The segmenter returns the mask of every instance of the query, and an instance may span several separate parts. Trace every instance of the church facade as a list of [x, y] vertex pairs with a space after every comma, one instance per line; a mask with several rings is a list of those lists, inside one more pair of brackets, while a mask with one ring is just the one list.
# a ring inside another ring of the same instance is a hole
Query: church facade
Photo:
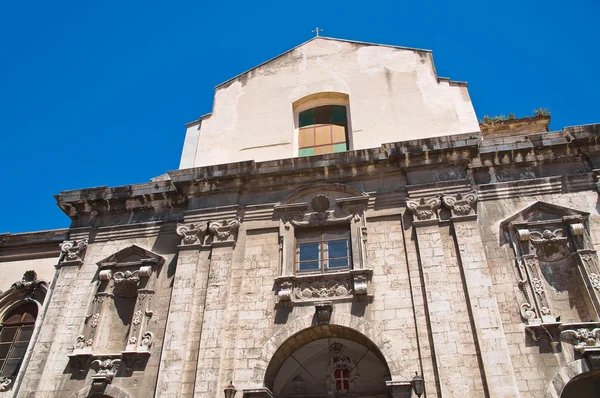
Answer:
[[65, 191], [56, 196], [58, 205], [72, 221], [68, 229], [0, 236], [0, 382], [0, 398], [151, 397], [253, 398], [348, 397], [373, 398], [444, 397], [595, 397], [600, 387], [600, 266], [597, 253], [600, 237], [597, 184], [600, 166], [600, 123], [548, 131], [549, 117], [543, 115], [479, 125], [465, 84], [437, 76], [430, 51], [317, 37], [216, 87], [212, 113], [188, 124], [179, 168], [142, 184]]

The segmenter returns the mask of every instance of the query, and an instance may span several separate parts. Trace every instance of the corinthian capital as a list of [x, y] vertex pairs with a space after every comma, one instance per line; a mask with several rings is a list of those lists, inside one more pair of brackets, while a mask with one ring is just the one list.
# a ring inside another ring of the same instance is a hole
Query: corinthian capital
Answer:
[[477, 195], [477, 191], [472, 191], [468, 193], [459, 193], [455, 195], [442, 195], [442, 201], [445, 207], [451, 211], [453, 217], [457, 217], [466, 216], [473, 214], [475, 209], [476, 203], [478, 198]]
[[208, 225], [208, 230], [210, 234], [214, 236], [214, 241], [219, 241], [224, 242], [232, 239], [235, 233], [240, 227], [240, 221], [237, 217], [233, 219], [218, 221], [210, 221]]
[[437, 220], [437, 211], [441, 205], [440, 199], [436, 195], [436, 197], [425, 198], [421, 198], [418, 200], [406, 200], [406, 206], [408, 210], [412, 213], [416, 221], [422, 221]]

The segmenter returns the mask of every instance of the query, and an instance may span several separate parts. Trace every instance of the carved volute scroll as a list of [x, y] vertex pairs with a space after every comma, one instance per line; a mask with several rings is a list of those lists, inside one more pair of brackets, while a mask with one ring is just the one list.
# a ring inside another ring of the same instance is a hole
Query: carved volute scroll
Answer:
[[[92, 363], [97, 363], [100, 368], [96, 382], [110, 383], [112, 376], [108, 378], [104, 377], [108, 372], [102, 367], [112, 361], [120, 361], [113, 367], [116, 371], [121, 359], [129, 370], [133, 364], [147, 359], [153, 338], [150, 321], [154, 315], [153, 306], [155, 275], [159, 268], [164, 262], [164, 258], [140, 247], [133, 245], [122, 250], [99, 262], [98, 287], [93, 299], [85, 322], [74, 344], [74, 350], [70, 357], [73, 370], [85, 372]], [[121, 329], [115, 327], [115, 320], [124, 322], [125, 344], [114, 348], [115, 343], [108, 343], [116, 340], [111, 335]]]
[[438, 217], [438, 210], [441, 206], [441, 199], [437, 196], [417, 199], [406, 199], [406, 208], [413, 214], [413, 225], [417, 226], [426, 225], [437, 223]]
[[[316, 301], [324, 299], [351, 299], [356, 296], [366, 296], [371, 270], [367, 268], [367, 228], [364, 214], [369, 197], [365, 194], [343, 185], [333, 184], [325, 184], [300, 189], [275, 206], [275, 217], [280, 220], [280, 247], [281, 275], [277, 280], [279, 286], [278, 295], [279, 303], [291, 303], [305, 301]], [[348, 226], [350, 233], [350, 239], [352, 266], [350, 270], [317, 274], [295, 275], [295, 235], [297, 231], [329, 227]]]
[[214, 246], [220, 244], [233, 244], [235, 240], [241, 222], [239, 218], [235, 218], [231, 219], [222, 220], [214, 221], [210, 221], [208, 224], [208, 231], [212, 238], [212, 245]]
[[[563, 322], [579, 322], [597, 320], [600, 313], [599, 289], [594, 287], [594, 280], [599, 275], [597, 256], [592, 247], [585, 225], [589, 214], [541, 202], [538, 202], [502, 223], [505, 233], [514, 250], [519, 278], [518, 284], [523, 294], [524, 301], [520, 303], [521, 315], [533, 337], [552, 335], [553, 343], [557, 343], [560, 327]], [[572, 298], [583, 296], [581, 305], [572, 304]]]
[[477, 191], [473, 191], [466, 193], [459, 193], [455, 195], [442, 195], [442, 204], [451, 211], [452, 217], [454, 220], [467, 219], [476, 219], [476, 215]]
[[181, 247], [185, 248], [192, 247], [201, 246], [204, 242], [208, 226], [205, 222], [195, 222], [197, 223], [179, 224], [177, 225], [176, 232], [182, 239], [181, 243]]
[[77, 265], [83, 264], [84, 255], [88, 245], [88, 239], [81, 239], [79, 240], [73, 240], [65, 241], [60, 244], [61, 255], [58, 266]]

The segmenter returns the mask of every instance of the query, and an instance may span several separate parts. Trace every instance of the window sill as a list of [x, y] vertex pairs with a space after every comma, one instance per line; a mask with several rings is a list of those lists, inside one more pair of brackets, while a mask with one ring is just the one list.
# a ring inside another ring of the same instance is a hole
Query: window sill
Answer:
[[278, 287], [277, 295], [280, 303], [310, 303], [320, 301], [324, 299], [333, 300], [344, 300], [355, 297], [368, 297], [368, 280], [372, 274], [372, 269], [359, 269], [315, 274], [301, 274], [276, 278], [276, 283]]

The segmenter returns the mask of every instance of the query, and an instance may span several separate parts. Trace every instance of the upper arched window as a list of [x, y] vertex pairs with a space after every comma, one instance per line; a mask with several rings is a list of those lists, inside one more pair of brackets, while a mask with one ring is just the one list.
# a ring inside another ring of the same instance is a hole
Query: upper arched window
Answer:
[[28, 303], [20, 306], [9, 313], [5, 317], [0, 325], [0, 378], [7, 378], [14, 379], [18, 372], [26, 352], [33, 333], [35, 321], [37, 316], [38, 309], [36, 303]]
[[323, 105], [299, 112], [298, 120], [299, 122], [299, 130], [298, 139], [299, 146], [298, 156], [306, 156], [347, 151], [349, 148], [347, 107], [342, 105]]

